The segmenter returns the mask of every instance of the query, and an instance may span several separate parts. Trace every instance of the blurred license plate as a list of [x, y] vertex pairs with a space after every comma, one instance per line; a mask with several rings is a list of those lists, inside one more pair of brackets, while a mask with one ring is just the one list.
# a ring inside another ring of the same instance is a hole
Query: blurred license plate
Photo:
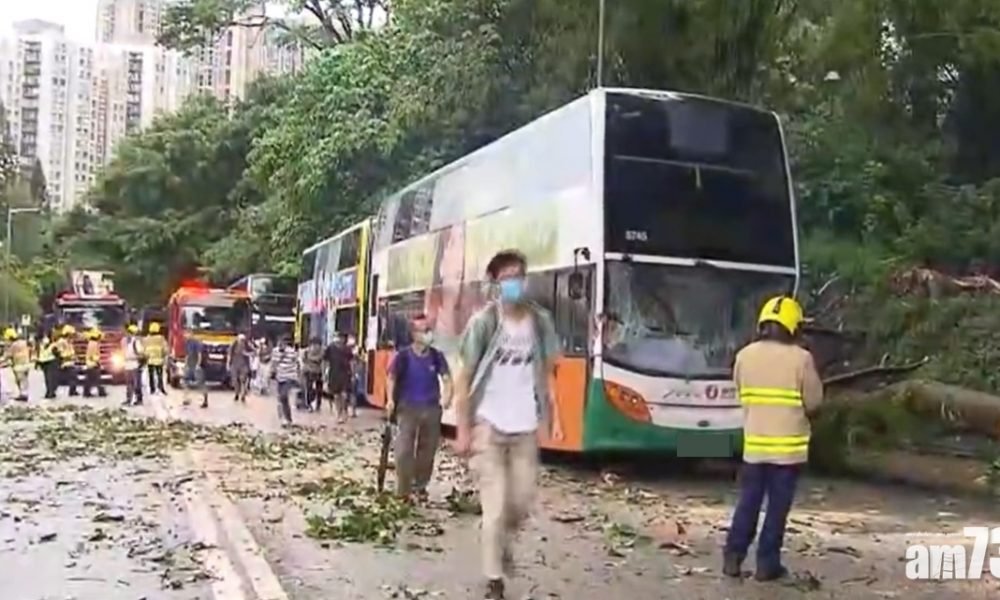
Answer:
[[210, 353], [209, 356], [210, 359], [221, 360], [225, 358], [225, 355], [221, 353]]
[[726, 458], [731, 456], [731, 442], [728, 435], [705, 431], [682, 431], [678, 433], [676, 450], [678, 458]]

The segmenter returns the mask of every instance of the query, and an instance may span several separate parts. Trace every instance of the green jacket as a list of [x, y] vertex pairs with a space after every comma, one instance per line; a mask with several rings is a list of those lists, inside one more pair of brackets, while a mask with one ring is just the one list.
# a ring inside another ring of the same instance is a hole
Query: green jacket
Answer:
[[[499, 333], [499, 304], [491, 303], [471, 317], [462, 335], [459, 347], [459, 355], [463, 368], [473, 372], [465, 414], [457, 415], [471, 426], [475, 421], [475, 416], [482, 399], [484, 384], [491, 370], [498, 351]], [[550, 361], [560, 353], [561, 345], [551, 317], [545, 308], [530, 302], [528, 308], [535, 327], [536, 346], [540, 360], [535, 361], [535, 389], [540, 425], [546, 427], [551, 423], [547, 367]]]

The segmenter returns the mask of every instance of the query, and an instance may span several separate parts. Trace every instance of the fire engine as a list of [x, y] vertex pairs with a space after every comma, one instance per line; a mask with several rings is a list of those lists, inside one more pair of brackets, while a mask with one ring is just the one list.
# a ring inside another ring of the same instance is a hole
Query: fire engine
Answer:
[[169, 351], [167, 363], [167, 376], [169, 384], [178, 388], [184, 376], [187, 340], [197, 339], [207, 347], [206, 362], [203, 366], [206, 381], [228, 384], [228, 374], [226, 368], [226, 359], [229, 347], [239, 333], [248, 333], [251, 323], [251, 303], [249, 294], [243, 291], [214, 288], [201, 281], [189, 281], [183, 283], [170, 298], [167, 308]]
[[[95, 326], [103, 335], [101, 342], [101, 375], [103, 380], [122, 382], [124, 361], [120, 349], [128, 314], [128, 307], [124, 299], [115, 293], [109, 274], [94, 272], [73, 272], [71, 276], [72, 288], [57, 295], [54, 302], [54, 321], [60, 325], [72, 325], [78, 333], [73, 341], [78, 366], [83, 366], [87, 340], [84, 334]], [[84, 376], [81, 368], [79, 378]]]

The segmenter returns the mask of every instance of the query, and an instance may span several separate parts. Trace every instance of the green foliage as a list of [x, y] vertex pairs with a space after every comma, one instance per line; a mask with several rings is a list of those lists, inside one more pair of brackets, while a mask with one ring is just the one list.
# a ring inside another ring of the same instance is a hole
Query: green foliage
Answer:
[[[162, 297], [185, 271], [205, 265], [222, 278], [260, 269], [296, 274], [300, 250], [369, 214], [387, 193], [585, 92], [596, 83], [598, 3], [575, 0], [394, 0], [390, 20], [387, 1], [285, 0], [281, 7], [304, 22], [249, 15], [246, 0], [183, 0], [168, 7], [160, 42], [187, 50], [231, 26], [282, 32], [289, 40], [317, 48], [304, 72], [286, 80], [265, 82], [246, 101], [231, 107], [200, 97], [123, 144], [89, 196], [96, 212], [71, 214], [55, 231], [55, 254], [118, 271], [121, 286], [136, 302]], [[920, 0], [743, 0], [621, 0], [607, 3], [604, 84], [701, 92], [769, 106], [783, 116], [794, 165], [808, 291], [837, 276], [851, 297], [844, 322], [870, 331], [872, 355], [935, 356], [931, 368], [946, 379], [996, 390], [1000, 364], [977, 323], [993, 302], [982, 298], [929, 301], [893, 297], [886, 282], [895, 270], [919, 264], [958, 273], [975, 268], [995, 271], [1000, 255], [1000, 143], [993, 133], [1000, 128], [1000, 5], [990, 0], [933, 3]], [[949, 325], [972, 328], [960, 336], [948, 329]]]
[[350, 41], [389, 16], [389, 0], [288, 0], [272, 3], [278, 5], [287, 15], [301, 19], [271, 16], [259, 10], [263, 3], [257, 0], [182, 0], [167, 5], [157, 42], [166, 47], [191, 51], [203, 46], [206, 40], [214, 40], [228, 28], [245, 28], [279, 34], [286, 43], [321, 49]]

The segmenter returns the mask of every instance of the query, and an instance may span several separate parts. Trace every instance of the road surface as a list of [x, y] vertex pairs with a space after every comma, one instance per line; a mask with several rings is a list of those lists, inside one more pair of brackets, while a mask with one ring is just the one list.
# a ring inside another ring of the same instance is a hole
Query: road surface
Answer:
[[[185, 403], [181, 392], [148, 398], [142, 407], [120, 409], [124, 390], [113, 386], [109, 398], [39, 401], [41, 380], [32, 379], [33, 399], [26, 405], [4, 401], [0, 427], [0, 599], [315, 600], [393, 598], [481, 598], [477, 544], [478, 526], [468, 470], [444, 450], [429, 505], [415, 511], [372, 495], [379, 417], [370, 410], [346, 425], [336, 425], [326, 406], [321, 414], [296, 413], [297, 427], [285, 432], [280, 428], [273, 398], [251, 396], [246, 405], [235, 404], [230, 393], [212, 392], [208, 409]], [[952, 541], [962, 526], [1000, 524], [1000, 510], [985, 503], [908, 490], [810, 478], [802, 486], [786, 543], [786, 561], [795, 576], [782, 583], [727, 580], [719, 574], [719, 550], [734, 497], [733, 479], [719, 475], [647, 477], [616, 467], [585, 467], [563, 459], [546, 466], [538, 508], [516, 550], [517, 572], [507, 595], [513, 599], [644, 599], [949, 598], [995, 598], [1000, 591], [997, 581], [925, 583], [907, 581], [902, 560], [908, 543]]]

